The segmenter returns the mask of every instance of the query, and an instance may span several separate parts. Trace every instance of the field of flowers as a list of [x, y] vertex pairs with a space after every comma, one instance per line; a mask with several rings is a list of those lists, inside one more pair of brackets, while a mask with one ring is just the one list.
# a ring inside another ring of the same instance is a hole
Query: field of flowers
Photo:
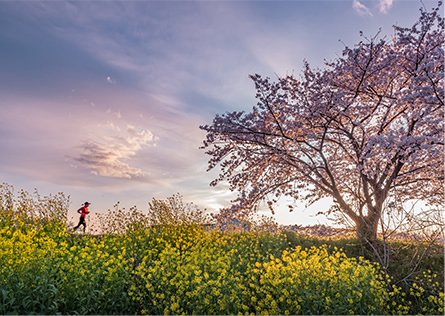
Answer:
[[107, 233], [96, 236], [67, 234], [64, 222], [41, 220], [20, 216], [25, 207], [12, 207], [4, 198], [1, 202], [0, 235], [0, 314], [35, 314], [239, 314], [418, 314], [443, 314], [443, 293], [424, 290], [421, 285], [414, 285], [408, 293], [391, 284], [376, 264], [371, 263], [360, 257], [351, 259], [340, 249], [328, 246], [303, 248], [290, 245], [286, 234], [263, 231], [237, 231], [209, 229], [197, 224], [130, 225], [122, 233]]

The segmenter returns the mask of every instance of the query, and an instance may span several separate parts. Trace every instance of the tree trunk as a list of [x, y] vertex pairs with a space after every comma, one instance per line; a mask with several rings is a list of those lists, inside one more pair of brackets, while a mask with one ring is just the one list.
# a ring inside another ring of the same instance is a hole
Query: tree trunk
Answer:
[[356, 228], [357, 236], [361, 244], [363, 252], [364, 257], [370, 260], [380, 262], [383, 266], [382, 257], [382, 248], [380, 243], [377, 238], [377, 234], [378, 226], [380, 218], [380, 213], [374, 212], [367, 216], [361, 217], [356, 222]]
[[380, 217], [378, 213], [376, 212], [368, 215], [369, 216], [360, 217], [356, 224], [356, 230], [358, 239], [365, 243], [374, 243], [377, 239], [377, 235], [378, 225]]

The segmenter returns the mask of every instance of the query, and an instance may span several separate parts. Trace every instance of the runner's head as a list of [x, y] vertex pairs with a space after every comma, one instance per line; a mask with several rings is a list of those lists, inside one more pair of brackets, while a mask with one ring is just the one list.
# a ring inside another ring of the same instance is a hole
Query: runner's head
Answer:
[[87, 202], [84, 203], [85, 206], [88, 206], [92, 203]]

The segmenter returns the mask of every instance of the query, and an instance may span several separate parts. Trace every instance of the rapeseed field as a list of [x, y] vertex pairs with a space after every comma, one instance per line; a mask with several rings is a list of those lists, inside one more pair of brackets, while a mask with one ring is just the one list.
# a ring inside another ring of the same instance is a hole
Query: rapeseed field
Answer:
[[291, 247], [284, 233], [261, 230], [229, 230], [207, 229], [199, 224], [161, 224], [153, 226], [133, 225], [123, 232], [97, 235], [67, 234], [65, 224], [59, 221], [40, 221], [37, 216], [31, 221], [3, 202], [0, 224], [0, 314], [100, 314], [233, 315], [280, 315], [413, 314], [443, 314], [444, 292], [427, 290], [415, 283], [407, 293], [380, 270], [378, 265], [361, 258], [350, 258], [340, 249], [326, 245], [303, 248], [299, 246]]

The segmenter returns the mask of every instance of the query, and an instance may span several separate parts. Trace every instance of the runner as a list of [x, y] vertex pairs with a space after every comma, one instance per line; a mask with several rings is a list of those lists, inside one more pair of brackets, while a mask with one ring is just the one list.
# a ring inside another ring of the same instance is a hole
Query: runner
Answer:
[[80, 219], [78, 225], [71, 230], [73, 232], [77, 230], [80, 226], [81, 225], [83, 225], [83, 231], [85, 234], [86, 225], [85, 218], [88, 213], [89, 215], [88, 206], [92, 203], [86, 202], [85, 201], [84, 206], [83, 206], [76, 211], [80, 214], [81, 214]]

